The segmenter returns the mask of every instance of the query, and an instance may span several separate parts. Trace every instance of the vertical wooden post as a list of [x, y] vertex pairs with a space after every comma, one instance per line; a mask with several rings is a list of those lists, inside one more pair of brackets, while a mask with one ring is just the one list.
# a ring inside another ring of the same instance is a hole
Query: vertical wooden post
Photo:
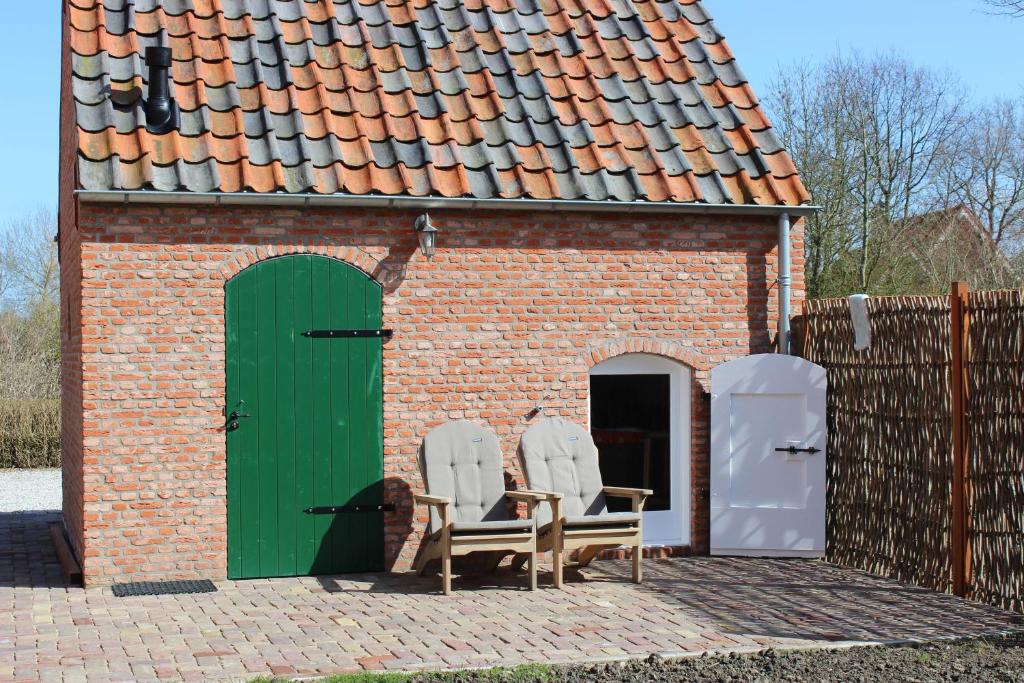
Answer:
[[968, 286], [966, 282], [953, 282], [950, 295], [951, 335], [951, 413], [953, 456], [951, 522], [951, 556], [953, 591], [955, 595], [965, 598], [969, 584], [970, 556], [968, 537], [967, 492], [966, 487], [968, 468], [966, 416], [967, 394], [968, 312], [967, 308]]

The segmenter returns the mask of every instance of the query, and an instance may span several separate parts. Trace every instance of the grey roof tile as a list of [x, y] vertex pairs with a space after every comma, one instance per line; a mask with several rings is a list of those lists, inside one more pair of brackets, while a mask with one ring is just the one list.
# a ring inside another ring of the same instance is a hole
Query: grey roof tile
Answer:
[[372, 31], [375, 27], [390, 26], [388, 14], [386, 6], [383, 2], [377, 2], [366, 4], [354, 0], [350, 4], [353, 12], [367, 25], [368, 29]]
[[113, 188], [124, 188], [119, 179], [114, 177], [114, 170], [119, 162], [115, 155], [103, 160], [92, 160], [80, 153], [78, 166], [79, 170], [79, 182], [83, 190], [107, 190]]
[[496, 198], [502, 194], [500, 180], [494, 172], [489, 168], [476, 169], [467, 167], [466, 172], [469, 186], [472, 196], [484, 199]]
[[676, 145], [660, 151], [658, 158], [663, 167], [668, 174], [674, 176], [678, 176], [693, 170], [691, 165], [678, 145]]
[[280, 156], [276, 149], [276, 145], [273, 137], [265, 134], [254, 137], [249, 135], [247, 147], [250, 163], [260, 166], [267, 166]]
[[192, 8], [190, 0], [133, 0], [135, 11], [146, 13], [151, 12], [160, 7], [169, 15], [177, 16], [183, 14]]
[[762, 131], [753, 131], [753, 135], [760, 150], [766, 155], [772, 155], [784, 152], [785, 149], [781, 141], [777, 136], [773, 129], [767, 129]]
[[[260, 16], [266, 16], [269, 12], [266, 7], [267, 0], [221, 0], [221, 7], [224, 14], [225, 18], [234, 20], [250, 14], [253, 7], [259, 8], [259, 12]], [[136, 0], [136, 6], [138, 6], [138, 0]]]
[[584, 196], [581, 177], [577, 169], [571, 167], [563, 172], [555, 171], [554, 175], [558, 190], [559, 195], [569, 199], [578, 199]]
[[575, 34], [570, 32], [562, 35], [553, 35], [554, 46], [562, 56], [572, 56], [578, 54], [583, 51], [581, 44]]
[[[197, 137], [210, 130], [210, 124], [208, 114], [208, 110], [205, 106], [191, 111], [181, 110], [181, 126], [179, 129], [180, 135]], [[145, 117], [140, 108], [134, 114], [135, 123], [144, 124]]]
[[[535, 12], [523, 13], [519, 16], [519, 24], [528, 35], [541, 35], [549, 30], [547, 21], [542, 12], [536, 10]], [[522, 6], [519, 11], [522, 12]]]
[[222, 87], [216, 87], [208, 85], [204, 88], [208, 106], [213, 110], [220, 112], [228, 111], [234, 108], [241, 108], [241, 103], [237, 88], [229, 84]]
[[435, 95], [424, 95], [414, 94], [414, 98], [417, 110], [417, 114], [425, 118], [435, 119], [448, 111], [443, 98]]
[[[461, 0], [424, 0], [390, 8], [383, 0], [104, 0], [104, 11], [71, 27], [72, 67], [82, 186], [93, 189], [140, 187], [156, 189], [344, 192], [353, 177], [374, 192], [514, 197], [519, 196], [658, 201], [771, 201], [794, 204], [807, 199], [778, 138], [757, 106], [741, 72], [701, 4], [695, 0], [653, 0], [661, 18], [643, 16], [663, 26], [645, 22], [633, 0], [605, 0], [606, 5], [567, 3], [560, 18], [546, 16], [537, 0], [516, 0], [514, 7]], [[175, 145], [147, 143], [142, 102], [114, 107], [109, 93], [145, 81], [141, 50], [169, 41], [165, 29], [148, 35], [135, 28], [139, 15], [158, 11], [180, 18], [168, 23], [177, 46], [190, 42], [197, 56], [177, 54], [171, 93], [185, 103]], [[687, 64], [650, 64], [667, 45], [651, 36], [698, 35], [697, 39], [675, 43]], [[610, 147], [597, 148], [613, 125], [631, 126], [629, 160]], [[736, 102], [712, 108], [702, 86], [718, 82], [736, 91]], [[400, 141], [386, 122], [366, 122], [385, 113], [383, 107], [402, 120]], [[756, 143], [749, 153], [737, 154], [730, 142], [745, 138]], [[601, 41], [616, 41], [613, 59], [600, 59]], [[226, 41], [228, 59], [214, 59], [220, 47], [202, 40]], [[576, 15], [575, 30], [564, 31], [564, 17]], [[695, 186], [701, 189], [686, 196], [667, 195]], [[690, 69], [696, 78], [674, 81]], [[251, 35], [218, 35], [246, 29]], [[484, 83], [493, 83], [494, 92], [480, 91]], [[395, 186], [398, 165], [404, 187]], [[685, 175], [689, 182], [665, 182]], [[557, 70], [571, 63], [570, 75]], [[346, 131], [341, 142], [332, 131]]]
[[274, 3], [274, 12], [280, 20], [290, 22], [299, 21], [305, 17], [304, 4], [303, 0], [276, 0]]
[[703, 195], [708, 203], [718, 204], [733, 203], [733, 199], [728, 189], [722, 181], [721, 175], [717, 173], [710, 173], [712, 174], [696, 175], [697, 181]]

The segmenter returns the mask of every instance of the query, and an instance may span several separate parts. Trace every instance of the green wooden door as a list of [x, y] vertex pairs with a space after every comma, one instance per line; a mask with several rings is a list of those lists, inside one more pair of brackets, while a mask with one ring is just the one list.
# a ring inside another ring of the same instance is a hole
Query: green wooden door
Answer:
[[379, 285], [357, 269], [324, 256], [296, 255], [270, 259], [247, 268], [227, 283], [225, 304], [226, 330], [226, 414], [238, 411], [237, 427], [227, 429], [228, 578], [250, 578], [383, 570], [383, 512], [305, 513], [306, 508], [347, 505], [373, 505], [383, 503], [382, 349], [380, 339], [330, 339], [304, 337], [304, 331], [332, 329], [379, 329], [382, 322], [382, 293]]

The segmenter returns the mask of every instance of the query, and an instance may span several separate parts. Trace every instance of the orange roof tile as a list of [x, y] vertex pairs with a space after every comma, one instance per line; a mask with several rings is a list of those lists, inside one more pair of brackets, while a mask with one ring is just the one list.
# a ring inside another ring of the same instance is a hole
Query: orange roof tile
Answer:
[[[72, 0], [68, 11], [81, 184], [84, 189], [342, 193], [455, 197], [565, 199], [798, 205], [810, 200], [793, 163], [778, 140], [730, 51], [699, 0], [276, 0]], [[161, 44], [172, 48], [171, 90], [181, 110], [180, 130], [160, 136], [147, 132], [141, 99], [133, 105], [113, 104], [109, 93], [147, 87], [144, 48]]]

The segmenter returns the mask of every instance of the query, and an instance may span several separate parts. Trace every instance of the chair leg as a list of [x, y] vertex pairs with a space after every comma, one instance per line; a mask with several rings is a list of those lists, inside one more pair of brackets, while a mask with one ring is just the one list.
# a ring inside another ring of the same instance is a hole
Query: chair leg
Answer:
[[556, 588], [562, 588], [563, 584], [563, 568], [564, 560], [561, 540], [555, 540], [552, 550], [553, 578], [553, 583]]
[[423, 576], [426, 572], [429, 565], [430, 561], [436, 557], [433, 553], [433, 549], [429, 544], [427, 547], [423, 548], [419, 557], [416, 562], [414, 569], [419, 576]]
[[632, 558], [632, 579], [634, 583], [638, 584], [642, 582], [642, 567], [641, 563], [642, 559], [642, 545], [637, 545], [633, 547]]
[[511, 562], [511, 568], [515, 571], [520, 571], [529, 559], [529, 555], [525, 553], [517, 553]]
[[442, 590], [444, 595], [451, 595], [451, 550], [450, 546], [446, 544], [443, 548], [441, 561], [442, 567]]
[[[508, 554], [508, 553], [500, 551], [495, 551], [492, 555], [492, 560], [490, 568], [490, 573], [495, 573], [498, 569], [501, 563]], [[513, 567], [514, 565], [514, 559], [513, 561]]]
[[577, 563], [580, 568], [585, 567], [589, 565], [592, 560], [596, 557], [605, 546], [588, 546], [579, 550], [577, 558]]
[[528, 557], [528, 568], [530, 584], [530, 590], [533, 591], [537, 590], [538, 583], [537, 580], [537, 558], [536, 547], [531, 548]]

